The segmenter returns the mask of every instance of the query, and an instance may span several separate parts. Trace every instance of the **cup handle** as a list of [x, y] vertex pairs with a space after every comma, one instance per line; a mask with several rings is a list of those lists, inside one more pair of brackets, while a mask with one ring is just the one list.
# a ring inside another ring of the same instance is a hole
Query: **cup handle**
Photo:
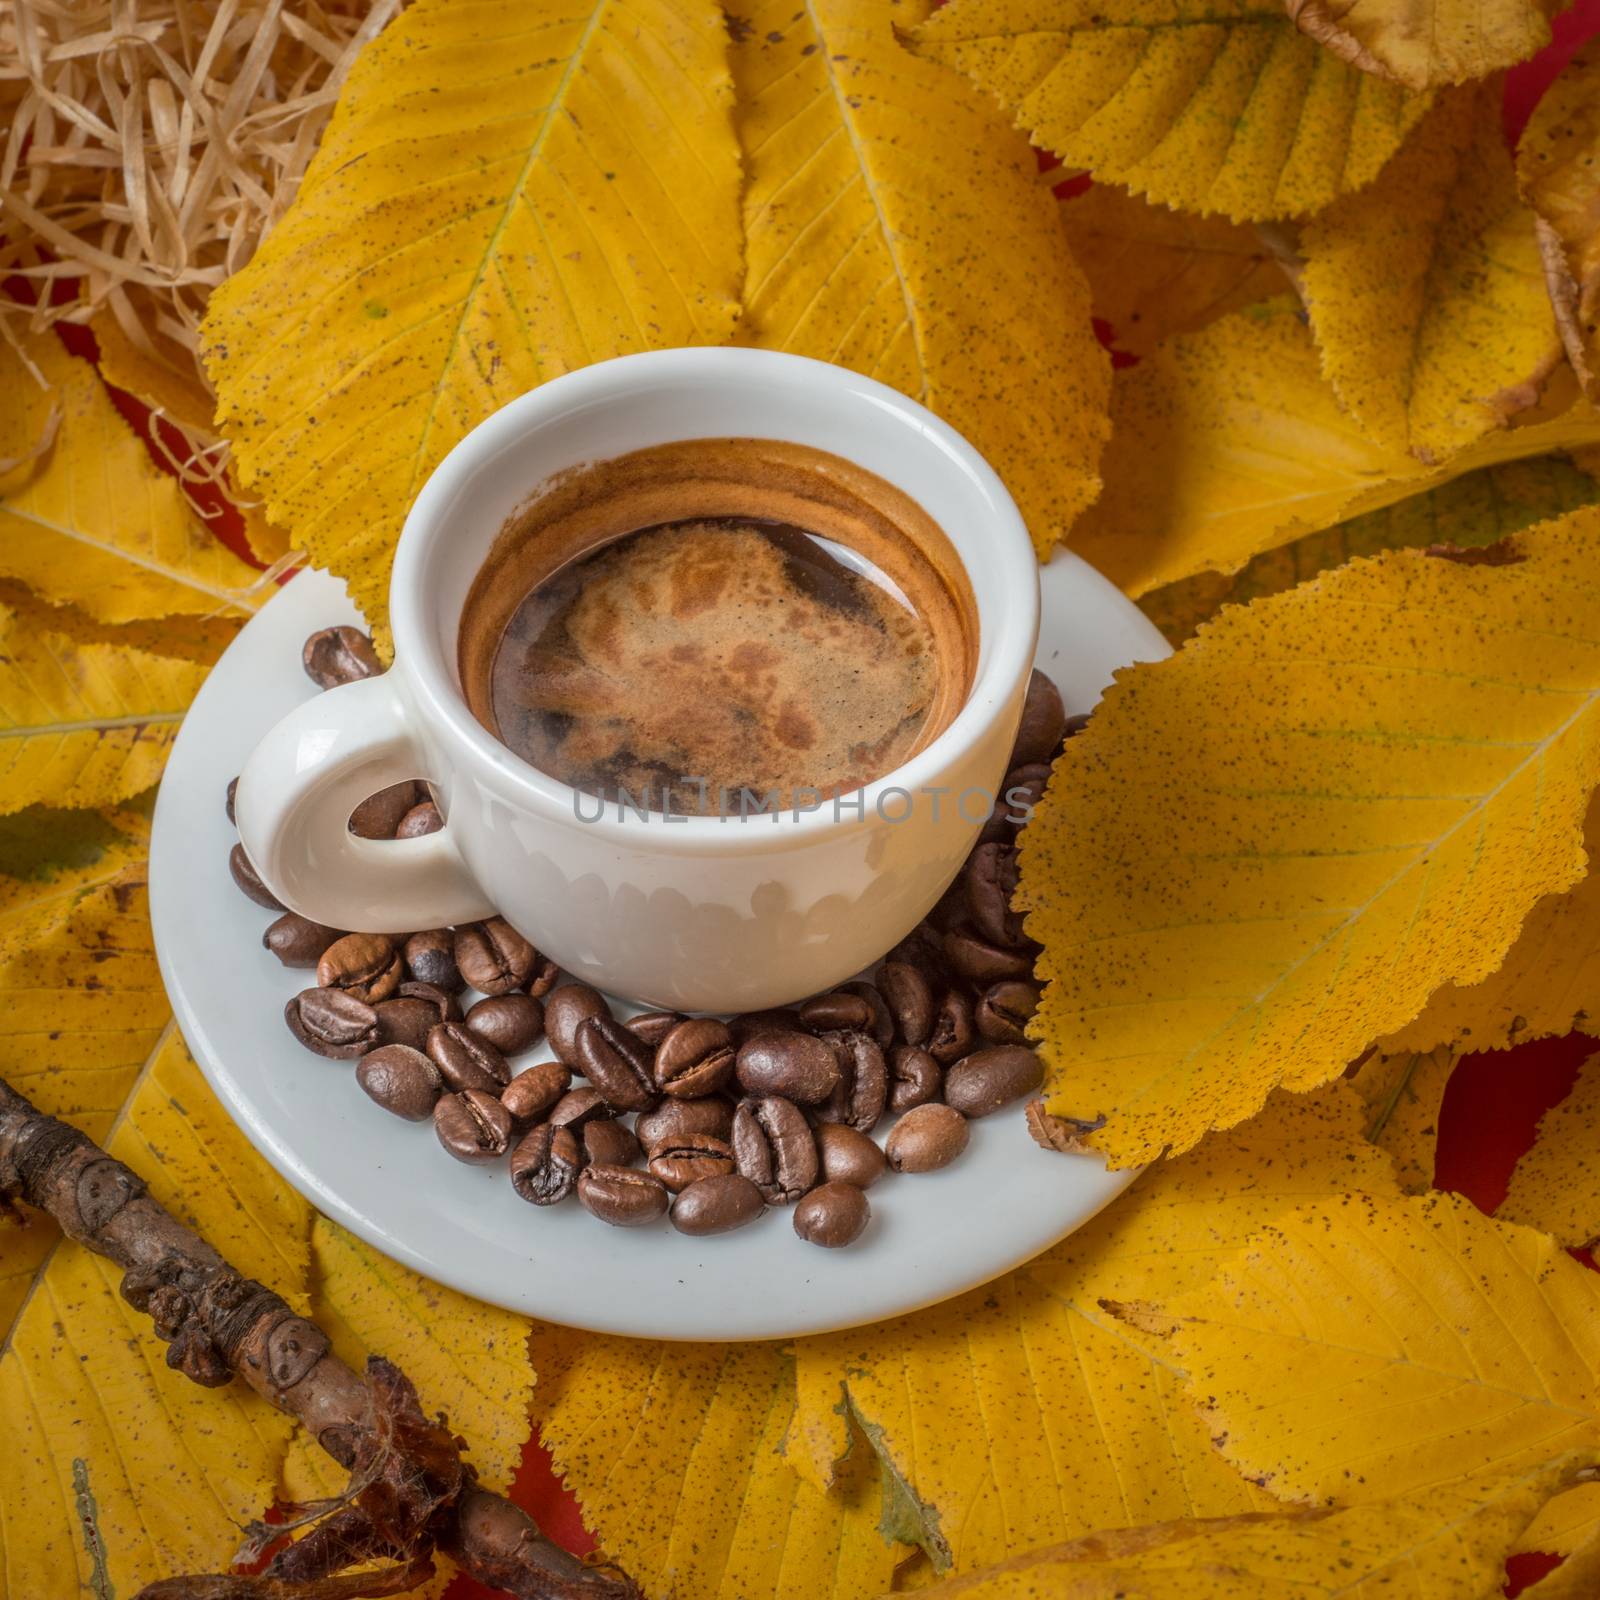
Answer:
[[366, 840], [348, 830], [348, 817], [359, 802], [391, 784], [425, 775], [419, 748], [407, 725], [405, 709], [389, 675], [380, 675], [327, 690], [291, 711], [256, 746], [242, 770], [235, 795], [235, 815], [243, 849], [263, 881], [289, 909], [326, 926], [396, 934], [491, 917], [495, 908], [476, 883], [456, 847], [450, 826], [419, 838], [389, 841]]

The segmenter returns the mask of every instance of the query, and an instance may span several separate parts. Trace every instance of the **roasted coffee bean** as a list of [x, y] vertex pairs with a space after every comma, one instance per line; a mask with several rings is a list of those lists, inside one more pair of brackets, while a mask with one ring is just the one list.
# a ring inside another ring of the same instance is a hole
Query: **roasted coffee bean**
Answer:
[[644, 1171], [617, 1165], [593, 1165], [585, 1168], [576, 1182], [578, 1199], [585, 1209], [601, 1220], [616, 1226], [638, 1226], [651, 1224], [665, 1214], [669, 1203], [668, 1192], [659, 1179]]
[[304, 644], [302, 658], [306, 673], [318, 687], [325, 690], [382, 673], [383, 669], [369, 636], [354, 627], [337, 626], [322, 629], [309, 636]]
[[803, 1027], [812, 1032], [820, 1033], [847, 1030], [865, 1030], [872, 1021], [872, 1009], [862, 997], [837, 990], [806, 1000], [799, 1008], [800, 1021]]
[[799, 1012], [792, 1008], [772, 1008], [737, 1015], [731, 1019], [728, 1025], [736, 1047], [763, 1033], [797, 1031], [800, 1027]]
[[556, 1056], [570, 1068], [578, 1070], [575, 1038], [579, 1024], [589, 1017], [611, 1015], [606, 1002], [597, 990], [585, 984], [571, 983], [554, 990], [544, 999], [544, 1026], [547, 1039]]
[[798, 1103], [819, 1104], [826, 1100], [839, 1082], [841, 1067], [831, 1045], [809, 1034], [793, 1031], [760, 1033], [739, 1046], [736, 1058], [736, 1075], [743, 1092], [753, 1096], [779, 1096]]
[[344, 991], [336, 989], [310, 988], [296, 995], [285, 1007], [285, 1017], [290, 1030], [301, 1043], [319, 1055], [336, 1059], [352, 1059], [366, 1053], [378, 1045], [378, 1018], [374, 1008]]
[[756, 1186], [740, 1174], [731, 1173], [704, 1178], [684, 1189], [672, 1203], [671, 1218], [673, 1226], [683, 1234], [699, 1237], [728, 1232], [755, 1220], [764, 1208], [761, 1194]]
[[889, 1073], [884, 1051], [871, 1036], [863, 1032], [853, 1031], [827, 1035], [828, 1042], [833, 1045], [840, 1068], [839, 1084], [824, 1104], [820, 1114], [830, 1121], [845, 1123], [864, 1133], [869, 1133], [881, 1117], [887, 1105], [889, 1086]]
[[887, 1162], [882, 1150], [870, 1137], [843, 1123], [823, 1122], [815, 1131], [820, 1173], [824, 1180], [830, 1183], [845, 1182], [862, 1189], [870, 1187], [886, 1170]]
[[1026, 1025], [1037, 1009], [1040, 993], [1037, 985], [1019, 980], [1004, 980], [985, 989], [978, 997], [974, 1011], [975, 1025], [980, 1036], [990, 1044], [1022, 1044], [1026, 1038]]
[[518, 1123], [525, 1125], [542, 1117], [553, 1109], [567, 1092], [571, 1083], [570, 1073], [560, 1062], [546, 1061], [536, 1064], [517, 1074], [501, 1092], [501, 1099]]
[[508, 1149], [513, 1129], [511, 1115], [493, 1094], [476, 1088], [468, 1088], [463, 1091], [444, 1095], [434, 1107], [433, 1118], [435, 1130], [441, 1144], [449, 1154], [466, 1163], [482, 1164], [498, 1159]]
[[1091, 713], [1079, 713], [1068, 717], [1065, 724], [1064, 733], [1064, 740], [1072, 738], [1079, 734], [1089, 725], [1091, 718]]
[[553, 959], [536, 953], [534, 969], [526, 985], [526, 992], [533, 998], [541, 999], [553, 989], [560, 975], [560, 969]]
[[877, 986], [893, 1019], [896, 1039], [909, 1045], [921, 1045], [926, 1042], [933, 1024], [935, 1001], [932, 986], [921, 969], [905, 961], [891, 960], [883, 963], [877, 974]]
[[439, 1070], [447, 1086], [453, 1090], [475, 1089], [498, 1095], [509, 1083], [512, 1076], [508, 1064], [498, 1050], [470, 1030], [464, 1022], [448, 1022], [435, 1025], [427, 1036], [426, 1051]]
[[706, 1178], [734, 1172], [733, 1152], [729, 1143], [709, 1135], [693, 1135], [658, 1148], [650, 1156], [649, 1169], [674, 1193], [678, 1193], [693, 1183]]
[[964, 887], [959, 872], [924, 920], [937, 939], [942, 942], [943, 933], [952, 927], [959, 925], [966, 917], [966, 900]]
[[415, 980], [411, 980], [400, 984], [396, 992], [398, 997], [410, 998], [424, 1001], [437, 1012], [434, 1021], [439, 1022], [461, 1021], [462, 1017], [461, 1010], [455, 994], [431, 983]]
[[390, 1043], [364, 1055], [356, 1067], [356, 1078], [363, 1091], [379, 1105], [394, 1114], [411, 1121], [428, 1120], [444, 1088], [439, 1072], [431, 1060], [419, 1050], [402, 1043]]
[[263, 946], [274, 954], [283, 966], [294, 969], [310, 969], [316, 967], [323, 953], [342, 936], [340, 930], [332, 929], [291, 912], [286, 912], [266, 928], [262, 941]]
[[550, 1110], [547, 1120], [557, 1126], [565, 1126], [577, 1131], [588, 1122], [609, 1117], [611, 1111], [598, 1088], [588, 1085], [567, 1090]]
[[348, 822], [349, 831], [359, 837], [374, 840], [390, 840], [394, 838], [402, 818], [416, 802], [418, 791], [415, 781], [407, 780], [386, 788], [368, 797], [354, 808]]
[[1000, 842], [1014, 843], [1018, 832], [1027, 822], [1038, 805], [1049, 780], [1050, 766], [1040, 763], [1031, 763], [1013, 767], [1002, 781], [1001, 790], [988, 819], [980, 831], [978, 843]]
[[713, 1018], [703, 1017], [683, 1020], [662, 1038], [655, 1051], [653, 1069], [655, 1085], [664, 1093], [674, 1098], [697, 1099], [721, 1090], [732, 1077], [735, 1059], [735, 1049], [728, 1026]]
[[848, 1245], [860, 1236], [870, 1218], [870, 1206], [861, 1188], [845, 1182], [827, 1182], [812, 1190], [798, 1202], [793, 1215], [794, 1230], [802, 1240], [827, 1248], [839, 1248]]
[[316, 970], [319, 985], [326, 988], [340, 988], [371, 1005], [395, 995], [404, 975], [404, 963], [392, 940], [383, 934], [350, 933], [333, 942], [319, 959]]
[[398, 839], [407, 839], [421, 837], [440, 831], [445, 825], [434, 801], [426, 800], [412, 806], [401, 818], [394, 835]]
[[638, 1161], [642, 1153], [638, 1138], [625, 1124], [610, 1118], [598, 1118], [582, 1124], [581, 1142], [585, 1159], [589, 1164], [629, 1166]]
[[276, 912], [282, 912], [286, 909], [259, 877], [244, 851], [242, 844], [235, 843], [230, 852], [229, 861], [230, 872], [238, 888], [250, 899], [260, 906]]
[[507, 1056], [519, 1054], [531, 1048], [544, 1035], [543, 1008], [539, 1001], [524, 993], [513, 992], [485, 998], [470, 1008], [465, 1019], [467, 1027]]
[[[942, 933], [925, 920], [889, 952], [885, 960], [903, 964], [919, 972], [935, 992], [948, 985], [951, 976], [943, 954]], [[881, 988], [881, 968], [879, 975]]]
[[517, 1143], [511, 1154], [510, 1173], [513, 1188], [520, 1197], [533, 1204], [543, 1206], [560, 1202], [574, 1191], [584, 1161], [577, 1138], [569, 1128], [558, 1128], [546, 1123], [534, 1128]]
[[671, 1142], [701, 1135], [709, 1135], [726, 1141], [731, 1139], [734, 1108], [730, 1102], [720, 1097], [689, 1101], [666, 1099], [657, 1109], [640, 1115], [636, 1121], [635, 1130], [646, 1154], [651, 1155]]
[[775, 1095], [742, 1103], [735, 1112], [731, 1142], [737, 1170], [754, 1183], [769, 1203], [791, 1203], [815, 1183], [819, 1166], [814, 1134], [803, 1113], [791, 1102]]
[[888, 1164], [896, 1171], [912, 1173], [933, 1171], [948, 1165], [960, 1155], [968, 1143], [970, 1132], [966, 1118], [950, 1106], [930, 1103], [913, 1108], [896, 1123], [884, 1144]]
[[652, 1069], [652, 1054], [645, 1044], [609, 1015], [583, 1019], [574, 1037], [578, 1069], [604, 1096], [614, 1112], [649, 1110], [658, 1100]]
[[1015, 1045], [1001, 1045], [978, 1050], [950, 1068], [945, 1076], [945, 1098], [948, 1105], [969, 1117], [983, 1117], [1038, 1089], [1043, 1081], [1043, 1064], [1036, 1051]]
[[418, 1050], [425, 1050], [428, 1033], [441, 1019], [437, 1007], [423, 999], [398, 996], [379, 1003], [375, 1008], [378, 1014], [379, 1036], [383, 1044], [407, 1045]]
[[486, 995], [496, 995], [523, 988], [533, 975], [538, 956], [533, 946], [501, 918], [495, 917], [480, 923], [463, 924], [455, 929], [454, 953], [457, 966], [466, 982]]
[[1001, 947], [983, 938], [974, 930], [962, 928], [945, 934], [945, 950], [951, 967], [963, 978], [974, 985], [985, 986], [1004, 980], [1025, 980], [1031, 976], [1037, 947], [1029, 943], [1020, 948]]
[[225, 806], [226, 815], [230, 824], [236, 824], [236, 794], [239, 778], [236, 776], [229, 781], [226, 789]]
[[1066, 737], [1067, 719], [1060, 692], [1055, 683], [1038, 669], [1033, 669], [1027, 689], [1023, 709], [1010, 763], [1012, 767], [1027, 764], [1053, 762]]
[[962, 991], [950, 989], [941, 997], [932, 1028], [925, 1048], [938, 1064], [947, 1067], [974, 1048], [975, 1034], [971, 1002]]
[[891, 1047], [888, 1058], [891, 1080], [888, 1108], [895, 1112], [902, 1112], [938, 1098], [942, 1092], [943, 1068], [925, 1048], [907, 1045]]
[[682, 1013], [659, 1010], [641, 1013], [625, 1020], [625, 1026], [653, 1050], [671, 1030], [686, 1019]]
[[865, 1028], [878, 1044], [886, 1048], [892, 1043], [895, 1035], [895, 1021], [883, 996], [875, 985], [861, 980], [857, 980], [841, 985], [841, 992], [860, 996], [868, 1005], [872, 1017]]
[[1018, 881], [1017, 854], [1014, 846], [991, 843], [979, 845], [971, 854], [963, 872], [971, 921], [978, 933], [991, 944], [1010, 950], [1026, 943], [1022, 914], [1011, 908]]
[[401, 951], [412, 980], [429, 983], [451, 993], [458, 992], [465, 984], [456, 964], [454, 954], [454, 937], [449, 929], [422, 930], [408, 935]]

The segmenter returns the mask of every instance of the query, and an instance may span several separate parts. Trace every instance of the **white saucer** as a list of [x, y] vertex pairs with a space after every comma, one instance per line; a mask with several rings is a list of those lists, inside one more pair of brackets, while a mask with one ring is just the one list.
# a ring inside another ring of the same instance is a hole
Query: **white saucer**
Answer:
[[[182, 727], [161, 786], [152, 843], [150, 901], [161, 971], [185, 1037], [215, 1091], [257, 1149], [314, 1205], [387, 1254], [460, 1291], [541, 1318], [607, 1333], [674, 1339], [762, 1339], [813, 1333], [881, 1319], [949, 1297], [1003, 1273], [1082, 1225], [1131, 1181], [1131, 1172], [1107, 1173], [1096, 1159], [1043, 1152], [1027, 1136], [1020, 1105], [975, 1123], [968, 1152], [942, 1173], [884, 1177], [870, 1192], [873, 1217], [863, 1238], [847, 1250], [825, 1251], [799, 1240], [783, 1207], [734, 1234], [698, 1240], [677, 1234], [666, 1221], [647, 1229], [614, 1230], [570, 1203], [536, 1209], [514, 1195], [503, 1164], [468, 1168], [445, 1155], [428, 1124], [409, 1124], [383, 1112], [356, 1085], [352, 1063], [319, 1059], [295, 1042], [283, 1023], [284, 1003], [314, 976], [281, 968], [259, 943], [271, 915], [238, 893], [225, 863], [236, 836], [224, 813], [224, 790], [261, 734], [295, 703], [317, 692], [299, 666], [302, 642], [317, 627], [360, 620], [335, 579], [309, 571], [296, 578], [249, 623], [209, 677]], [[1164, 639], [1132, 604], [1080, 559], [1063, 555], [1046, 567], [1039, 664], [1059, 683], [1070, 711], [1089, 709], [1119, 666], [1168, 655]]]

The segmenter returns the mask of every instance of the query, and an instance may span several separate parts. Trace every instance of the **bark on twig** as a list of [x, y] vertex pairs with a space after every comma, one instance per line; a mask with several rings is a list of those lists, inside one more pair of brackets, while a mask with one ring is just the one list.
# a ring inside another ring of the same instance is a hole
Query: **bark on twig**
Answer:
[[[300, 1421], [333, 1459], [355, 1472], [363, 1493], [381, 1514], [397, 1490], [424, 1507], [424, 1541], [443, 1549], [477, 1580], [524, 1600], [637, 1600], [638, 1589], [623, 1572], [589, 1564], [549, 1542], [523, 1510], [473, 1482], [446, 1431], [422, 1417], [409, 1383], [387, 1362], [374, 1362], [370, 1383], [332, 1354], [327, 1336], [268, 1287], [240, 1276], [209, 1244], [152, 1200], [140, 1178], [75, 1128], [41, 1112], [0, 1078], [0, 1201], [22, 1200], [51, 1214], [67, 1235], [123, 1268], [122, 1294], [149, 1317], [168, 1346], [167, 1363], [198, 1383], [217, 1387], [236, 1375], [270, 1403]], [[410, 1476], [369, 1491], [396, 1461]], [[426, 1550], [372, 1551], [415, 1565]], [[406, 1520], [376, 1515], [380, 1529]], [[227, 1578], [213, 1590], [192, 1593], [229, 1594]], [[432, 1500], [416, 1484], [424, 1476], [431, 1487]], [[296, 1592], [258, 1588], [256, 1594]]]

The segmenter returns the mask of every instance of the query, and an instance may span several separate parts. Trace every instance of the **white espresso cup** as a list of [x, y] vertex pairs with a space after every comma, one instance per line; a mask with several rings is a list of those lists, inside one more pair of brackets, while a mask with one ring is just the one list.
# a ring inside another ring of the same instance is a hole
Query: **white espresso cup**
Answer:
[[[1003, 782], [1035, 651], [1040, 606], [1037, 564], [1021, 515], [997, 476], [970, 443], [916, 402], [846, 369], [799, 357], [744, 348], [689, 348], [618, 357], [562, 376], [511, 402], [474, 429], [439, 464], [409, 512], [396, 552], [389, 596], [395, 655], [390, 671], [319, 694], [286, 717], [256, 746], [239, 779], [235, 808], [242, 845], [262, 879], [288, 908], [328, 926], [394, 933], [458, 924], [497, 913], [574, 977], [645, 1004], [691, 1011], [741, 1011], [786, 1003], [846, 981], [903, 939], [953, 882]], [[555, 473], [668, 442], [738, 437], [783, 440], [846, 458], [909, 495], [943, 528], [969, 578], [978, 629], [976, 661], [965, 703], [941, 733], [899, 767], [855, 792], [811, 809], [716, 817], [645, 812], [583, 795], [519, 758], [472, 716], [458, 678], [457, 633], [469, 589], [505, 524]], [[348, 831], [352, 808], [382, 787], [417, 776], [433, 785], [446, 826], [425, 838], [372, 842]]]

